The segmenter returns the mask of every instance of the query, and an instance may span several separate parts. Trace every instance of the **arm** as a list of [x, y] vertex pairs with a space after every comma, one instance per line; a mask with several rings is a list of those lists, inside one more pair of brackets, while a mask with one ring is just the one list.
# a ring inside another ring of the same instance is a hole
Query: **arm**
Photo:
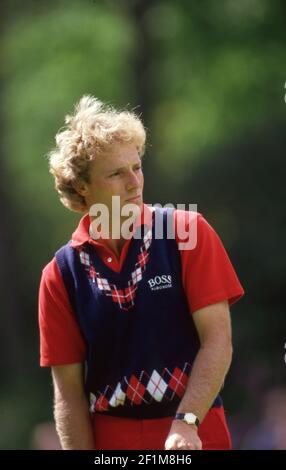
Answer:
[[[194, 322], [196, 326], [200, 340], [201, 346], [194, 362], [191, 374], [188, 381], [186, 390], [177, 411], [182, 413], [191, 412], [198, 416], [201, 423], [222, 386], [226, 375], [231, 363], [232, 354], [231, 325], [228, 302], [223, 300], [222, 302], [208, 306], [196, 311], [193, 315]], [[175, 449], [201, 449], [202, 445], [197, 433], [197, 429], [195, 425], [189, 425], [182, 421], [174, 420], [165, 444], [166, 450]]]
[[88, 404], [84, 391], [83, 380], [83, 367], [81, 363], [73, 364], [52, 367], [52, 373], [54, 388], [54, 415], [57, 433], [58, 433], [61, 445], [63, 450], [90, 450], [94, 449], [94, 440]]

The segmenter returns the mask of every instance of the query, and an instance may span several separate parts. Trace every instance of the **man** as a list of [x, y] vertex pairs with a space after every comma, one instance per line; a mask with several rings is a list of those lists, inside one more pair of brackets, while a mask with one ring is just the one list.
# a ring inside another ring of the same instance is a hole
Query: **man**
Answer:
[[[229, 306], [243, 296], [243, 291], [220, 239], [201, 214], [182, 211], [153, 210], [143, 204], [143, 176], [141, 163], [146, 137], [143, 125], [135, 114], [106, 107], [97, 99], [86, 95], [81, 99], [73, 115], [66, 118], [67, 128], [56, 136], [57, 147], [50, 155], [50, 168], [63, 204], [68, 208], [85, 214], [68, 244], [61, 248], [43, 271], [39, 297], [39, 318], [41, 342], [41, 365], [52, 367], [55, 400], [54, 413], [57, 430], [63, 449], [230, 449], [231, 442], [219, 393], [231, 362], [232, 350]], [[126, 231], [129, 204], [137, 210]], [[182, 231], [190, 235], [191, 247], [182, 243]], [[162, 224], [162, 236], [157, 237], [156, 226], [160, 220]], [[98, 207], [106, 214], [98, 224]], [[174, 236], [169, 236], [170, 219]]]

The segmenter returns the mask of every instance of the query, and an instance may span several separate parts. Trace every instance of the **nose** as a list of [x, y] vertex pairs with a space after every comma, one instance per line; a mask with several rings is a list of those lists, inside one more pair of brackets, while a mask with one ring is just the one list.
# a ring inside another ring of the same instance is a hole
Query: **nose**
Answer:
[[127, 191], [130, 191], [139, 187], [140, 187], [140, 180], [138, 174], [132, 170], [131, 169], [128, 173], [126, 183], [126, 187]]

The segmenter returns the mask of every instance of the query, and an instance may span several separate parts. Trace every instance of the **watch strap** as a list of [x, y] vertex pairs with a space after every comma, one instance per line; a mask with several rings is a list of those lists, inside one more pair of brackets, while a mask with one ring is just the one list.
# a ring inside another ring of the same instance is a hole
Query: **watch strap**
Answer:
[[[175, 418], [176, 419], [180, 420], [184, 420], [186, 414], [189, 414], [187, 413], [176, 413]], [[195, 417], [196, 418], [194, 423], [191, 424], [195, 424], [198, 428], [200, 424], [200, 423], [199, 419], [192, 413]]]

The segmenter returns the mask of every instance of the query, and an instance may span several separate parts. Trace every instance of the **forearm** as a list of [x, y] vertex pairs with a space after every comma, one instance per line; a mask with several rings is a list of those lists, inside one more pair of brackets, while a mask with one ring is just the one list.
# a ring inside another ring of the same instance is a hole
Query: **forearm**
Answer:
[[223, 384], [226, 375], [230, 367], [232, 355], [232, 348], [230, 343], [226, 342], [208, 343], [202, 346], [199, 351], [194, 362], [190, 377], [188, 381], [186, 390], [178, 408], [177, 412], [192, 412], [202, 421], [220, 390]]
[[84, 395], [74, 397], [64, 398], [56, 394], [55, 398], [54, 415], [57, 431], [60, 441], [63, 450], [90, 450], [94, 449], [94, 441], [91, 422], [91, 419], [86, 398]]
[[[228, 302], [226, 300], [205, 307], [193, 313], [193, 318], [199, 337], [201, 346], [195, 359], [187, 385], [186, 390], [177, 410], [180, 413], [193, 413], [202, 422], [223, 384], [226, 375], [231, 363], [232, 353], [231, 326], [231, 322]], [[166, 450], [181, 449], [202, 449], [203, 444], [198, 434], [198, 428], [194, 425], [190, 425], [181, 420], [173, 419], [170, 431], [165, 443]]]

